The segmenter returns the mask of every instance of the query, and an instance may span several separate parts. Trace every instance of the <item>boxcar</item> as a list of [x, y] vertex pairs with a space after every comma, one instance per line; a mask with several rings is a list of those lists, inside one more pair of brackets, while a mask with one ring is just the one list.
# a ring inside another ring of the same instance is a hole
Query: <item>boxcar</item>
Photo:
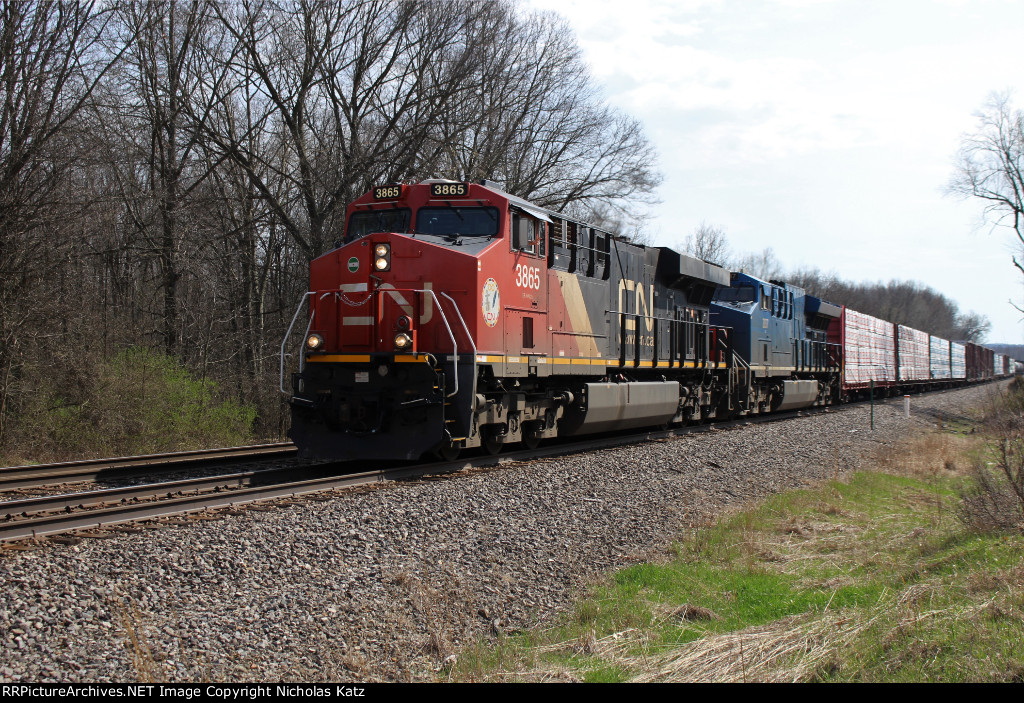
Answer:
[[930, 353], [930, 377], [934, 380], [948, 380], [952, 378], [950, 360], [950, 341], [937, 337], [931, 336], [929, 341]]
[[963, 380], [967, 379], [966, 349], [965, 345], [957, 342], [950, 342], [951, 376], [953, 380]]
[[902, 383], [918, 383], [930, 380], [930, 353], [929, 334], [903, 325], [898, 325], [897, 329], [898, 341], [898, 380]]
[[867, 389], [873, 380], [876, 387], [894, 386], [898, 381], [896, 358], [896, 337], [894, 324], [844, 307], [842, 315], [831, 324], [829, 334], [830, 341], [837, 341], [842, 344], [843, 354], [842, 388], [845, 393]]

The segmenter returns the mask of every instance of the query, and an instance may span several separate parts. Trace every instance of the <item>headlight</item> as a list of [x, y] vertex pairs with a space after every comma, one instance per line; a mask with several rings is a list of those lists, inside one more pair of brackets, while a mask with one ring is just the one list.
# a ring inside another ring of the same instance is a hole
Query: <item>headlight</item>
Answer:
[[396, 324], [397, 328], [404, 331], [409, 329], [411, 325], [411, 321], [408, 316], [402, 315], [397, 319]]
[[375, 258], [374, 263], [374, 269], [379, 272], [389, 271], [390, 267], [390, 245], [382, 243], [374, 245], [374, 254]]
[[320, 348], [323, 344], [323, 339], [321, 335], [314, 333], [309, 336], [306, 341], [307, 350], [314, 351]]
[[397, 350], [404, 350], [410, 348], [412, 345], [412, 339], [408, 334], [400, 333], [394, 337], [394, 345]]

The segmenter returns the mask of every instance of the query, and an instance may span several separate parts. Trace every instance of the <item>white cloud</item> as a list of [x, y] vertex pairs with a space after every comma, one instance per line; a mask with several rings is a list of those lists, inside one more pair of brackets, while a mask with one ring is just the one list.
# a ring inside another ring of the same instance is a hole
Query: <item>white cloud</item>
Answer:
[[[611, 99], [632, 114], [661, 116], [663, 121], [704, 109], [728, 112], [733, 118], [701, 135], [710, 151], [738, 145], [772, 157], [821, 149], [849, 148], [868, 143], [892, 143], [908, 139], [924, 141], [965, 128], [964, 107], [949, 97], [971, 87], [993, 66], [969, 46], [928, 45], [927, 13], [920, 13], [918, 37], [910, 46], [888, 45], [877, 47], [874, 39], [844, 32], [841, 22], [855, 5], [818, 2], [782, 2], [740, 15], [738, 4], [646, 2], [614, 3], [535, 2], [566, 13], [576, 27], [596, 77], [610, 86], [623, 86]], [[817, 26], [772, 15], [780, 9], [790, 11], [817, 8], [838, 27], [822, 27], [813, 38], [797, 34]], [[716, 46], [714, 38], [732, 32], [745, 38], [743, 53], [736, 55], [734, 42]], [[749, 41], [772, 33], [773, 45], [761, 51]], [[844, 47], [830, 56], [820, 56], [815, 50], [821, 43]]]

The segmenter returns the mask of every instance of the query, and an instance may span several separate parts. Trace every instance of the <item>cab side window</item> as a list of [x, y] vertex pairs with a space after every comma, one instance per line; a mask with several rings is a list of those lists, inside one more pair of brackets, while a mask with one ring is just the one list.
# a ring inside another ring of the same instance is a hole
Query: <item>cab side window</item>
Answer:
[[608, 265], [610, 244], [611, 239], [609, 234], [597, 230], [593, 230], [593, 246], [594, 254], [593, 258], [594, 264], [593, 277], [601, 279], [607, 279], [610, 272]]
[[546, 223], [523, 213], [513, 211], [512, 216], [512, 249], [541, 256], [546, 256], [545, 240], [546, 236]]

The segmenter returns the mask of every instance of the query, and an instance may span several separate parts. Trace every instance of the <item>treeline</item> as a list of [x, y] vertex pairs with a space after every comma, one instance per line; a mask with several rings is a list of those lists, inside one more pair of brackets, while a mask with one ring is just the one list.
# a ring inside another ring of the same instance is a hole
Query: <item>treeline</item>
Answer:
[[987, 346], [997, 353], [1005, 354], [1016, 360], [1020, 359], [1024, 359], [1024, 345], [1016, 344], [988, 344]]
[[137, 393], [138, 383], [122, 386], [104, 369], [128, 347], [153, 349], [204, 383], [215, 382], [220, 397], [256, 409], [255, 435], [277, 436], [287, 424], [277, 390], [278, 347], [307, 280], [308, 262], [341, 238], [345, 205], [375, 184], [435, 177], [500, 180], [507, 190], [551, 208], [609, 221], [633, 217], [659, 182], [652, 149], [637, 121], [606, 106], [583, 61], [571, 29], [556, 15], [528, 11], [511, 0], [488, 2], [313, 2], [308, 0], [51, 2], [0, 1], [0, 433], [0, 448], [42, 446], [46, 430], [38, 415], [97, 404], [96, 393]]
[[930, 287], [911, 281], [901, 281], [858, 283], [841, 280], [833, 273], [825, 273], [816, 268], [786, 270], [770, 247], [756, 253], [734, 254], [723, 229], [703, 222], [679, 247], [690, 254], [735, 271], [742, 271], [765, 280], [781, 280], [804, 288], [807, 293], [834, 303], [848, 306], [860, 312], [951, 340], [982, 342], [992, 325], [985, 316], [972, 312], [962, 313], [955, 302]]
[[858, 283], [840, 280], [833, 274], [825, 274], [815, 269], [795, 271], [784, 277], [786, 281], [802, 287], [810, 294], [835, 303], [846, 305], [860, 312], [926, 332], [949, 340], [982, 342], [992, 325], [986, 317], [973, 312], [962, 313], [955, 302], [933, 289], [918, 282], [893, 280], [888, 282]]

